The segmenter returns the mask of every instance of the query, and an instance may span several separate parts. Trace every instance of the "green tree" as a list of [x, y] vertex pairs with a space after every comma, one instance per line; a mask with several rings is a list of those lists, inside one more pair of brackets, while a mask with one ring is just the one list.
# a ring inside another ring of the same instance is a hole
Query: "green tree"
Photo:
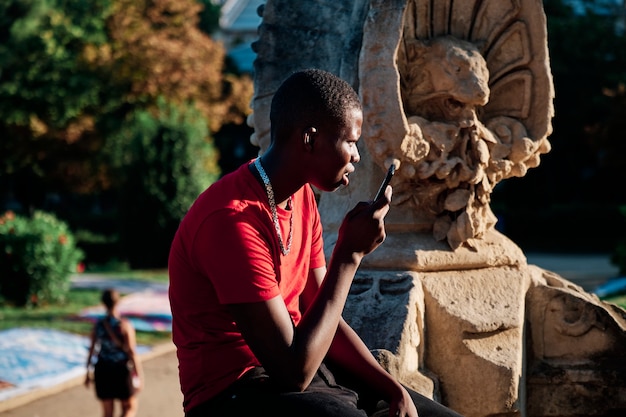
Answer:
[[[116, 0], [111, 18], [108, 22], [111, 47], [95, 59], [101, 66], [110, 67], [116, 84], [126, 81], [130, 83], [126, 99], [135, 109], [129, 122], [123, 119], [118, 137], [133, 137], [132, 146], [123, 148], [135, 155], [131, 163], [127, 152], [124, 165], [129, 170], [115, 183], [120, 185], [120, 217], [124, 220], [120, 233], [124, 253], [134, 267], [165, 266], [172, 237], [178, 222], [199, 192], [219, 176], [218, 157], [210, 135], [227, 123], [242, 123], [249, 112], [249, 104], [252, 94], [252, 80], [224, 73], [224, 50], [221, 44], [212, 40], [198, 29], [200, 3], [190, 0]], [[183, 156], [188, 155], [197, 158], [203, 153], [196, 150], [203, 139], [207, 147], [205, 152], [213, 152], [209, 157], [201, 157], [206, 176], [196, 170], [189, 172], [190, 161]], [[206, 131], [200, 132], [202, 122]]]
[[108, 23], [112, 49], [99, 58], [102, 63], [110, 67], [116, 82], [130, 81], [127, 99], [129, 103], [142, 103], [147, 106], [153, 105], [158, 97], [162, 96], [172, 103], [193, 102], [209, 122], [210, 131], [217, 132], [224, 123], [243, 123], [250, 112], [249, 104], [252, 96], [253, 85], [249, 77], [237, 77], [224, 73], [224, 49], [221, 43], [214, 41], [198, 28], [201, 4], [194, 0], [115, 0], [113, 15]]
[[[73, 192], [92, 193], [107, 189], [111, 184], [106, 163], [98, 155], [109, 134], [118, 130], [126, 115], [138, 108], [150, 109], [159, 95], [173, 103], [193, 102], [209, 122], [211, 131], [217, 132], [224, 123], [242, 123], [250, 112], [249, 105], [252, 94], [252, 80], [248, 77], [238, 77], [224, 73], [224, 50], [220, 43], [214, 41], [198, 28], [203, 5], [193, 0], [97, 0], [86, 2], [79, 0], [8, 0], [0, 4], [0, 135], [3, 139], [0, 143], [0, 174], [5, 181], [23, 184], [22, 178], [36, 179], [49, 189], [66, 189]], [[21, 195], [22, 199], [32, 200], [36, 206], [38, 199]], [[214, 8], [205, 8], [203, 13], [215, 13]], [[22, 193], [26, 187], [15, 187]]]
[[218, 155], [211, 143], [206, 118], [192, 105], [175, 105], [160, 98], [155, 112], [139, 110], [133, 114], [119, 134], [110, 141], [108, 148], [118, 172], [117, 177], [120, 181], [121, 196], [120, 200], [121, 238], [122, 248], [132, 267], [166, 267], [169, 247], [179, 222], [197, 196], [219, 176]]
[[210, 0], [199, 0], [199, 2], [203, 7], [203, 8], [199, 15], [200, 19], [198, 26], [202, 31], [209, 35], [214, 34], [219, 28], [219, 21], [221, 10], [221, 5], [215, 4]]
[[0, 143], [0, 178], [8, 180], [15, 175], [26, 175], [39, 178], [49, 184], [59, 181], [84, 181], [85, 171], [97, 171], [87, 161], [86, 156], [93, 147], [95, 122], [94, 117], [109, 105], [114, 96], [112, 86], [102, 82], [101, 75], [89, 67], [85, 54], [90, 49], [102, 47], [107, 41], [105, 22], [110, 10], [109, 0], [96, 0], [89, 2], [78, 0], [9, 0], [0, 3], [0, 135], [2, 139]]
[[[252, 79], [225, 73], [223, 47], [198, 28], [201, 19], [216, 19], [203, 13], [216, 13], [214, 8], [203, 8], [196, 0], [96, 0], [89, 2], [78, 0], [9, 0], [0, 4], [0, 151], [0, 206], [4, 195], [13, 191], [25, 208], [36, 209], [45, 206], [44, 195], [50, 191], [58, 192], [66, 202], [78, 195], [91, 195], [96, 200], [139, 195], [120, 192], [125, 184], [116, 177], [120, 172], [103, 149], [112, 149], [108, 144], [127, 132], [146, 127], [137, 121], [152, 113], [159, 121], [164, 108], [159, 96], [173, 109], [178, 107], [187, 115], [193, 107], [201, 116], [207, 132], [203, 136], [207, 146], [212, 147], [211, 134], [220, 130], [223, 125], [242, 124], [250, 112], [249, 105], [252, 95]], [[131, 198], [127, 201], [106, 201], [113, 209], [105, 213], [108, 219], [127, 216], [123, 209], [134, 210], [142, 201], [150, 205], [142, 208], [148, 212], [158, 204], [169, 204], [171, 199], [139, 200]], [[74, 205], [62, 217], [74, 227], [84, 228], [85, 206], [81, 199], [81, 205]], [[209, 179], [218, 175], [217, 164], [207, 167]], [[110, 230], [107, 242], [123, 234], [117, 230]], [[149, 130], [147, 136], [157, 141], [161, 136]], [[155, 208], [173, 214], [173, 207]], [[157, 218], [153, 224], [162, 224], [162, 218]]]

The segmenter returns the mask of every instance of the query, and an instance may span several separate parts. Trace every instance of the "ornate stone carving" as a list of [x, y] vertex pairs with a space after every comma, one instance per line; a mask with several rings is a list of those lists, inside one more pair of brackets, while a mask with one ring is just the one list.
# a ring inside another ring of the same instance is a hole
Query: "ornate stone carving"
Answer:
[[[540, 2], [530, 1], [438, 2], [436, 8], [431, 1], [411, 0], [402, 7], [389, 7], [387, 2], [372, 2], [365, 28], [361, 62], [361, 90], [366, 101], [367, 146], [375, 162], [384, 167], [394, 162], [399, 167], [394, 183], [394, 204], [416, 212], [415, 216], [431, 224], [434, 239], [446, 240], [453, 250], [463, 245], [475, 246], [474, 240], [483, 236], [497, 221], [489, 206], [491, 193], [498, 181], [515, 176], [523, 176], [528, 169], [539, 165], [539, 156], [551, 150], [547, 137], [551, 129], [553, 91], [547, 58], [545, 29]], [[396, 77], [380, 78], [379, 70], [368, 80], [368, 75], [382, 60], [387, 69], [399, 73]], [[388, 105], [394, 94], [399, 104], [398, 117], [388, 118]], [[397, 47], [381, 56], [380, 46], [396, 43]]]

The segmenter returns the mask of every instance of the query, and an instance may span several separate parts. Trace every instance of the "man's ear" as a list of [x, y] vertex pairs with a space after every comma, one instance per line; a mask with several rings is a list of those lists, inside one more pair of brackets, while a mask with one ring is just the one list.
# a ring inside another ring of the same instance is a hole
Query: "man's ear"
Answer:
[[303, 142], [306, 149], [306, 150], [311, 151], [313, 148], [314, 143], [316, 134], [317, 134], [317, 129], [313, 127], [309, 127], [304, 130], [303, 135]]

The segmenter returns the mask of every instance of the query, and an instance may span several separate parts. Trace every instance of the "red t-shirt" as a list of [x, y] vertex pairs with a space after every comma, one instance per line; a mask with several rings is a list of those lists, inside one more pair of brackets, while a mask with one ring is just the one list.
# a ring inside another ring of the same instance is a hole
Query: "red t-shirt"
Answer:
[[179, 363], [179, 375], [186, 411], [215, 396], [252, 367], [260, 364], [244, 340], [227, 308], [226, 304], [264, 301], [281, 294], [295, 325], [300, 322], [299, 297], [304, 288], [310, 269], [325, 266], [320, 218], [313, 191], [307, 184], [292, 196], [292, 210], [277, 209], [285, 246], [289, 232], [289, 219], [293, 211], [293, 241], [290, 253], [285, 257], [281, 253], [265, 190], [248, 168], [247, 163], [237, 170], [225, 176], [200, 195], [181, 222], [171, 247], [168, 266], [170, 279], [169, 294], [173, 320], [173, 340], [176, 346]]

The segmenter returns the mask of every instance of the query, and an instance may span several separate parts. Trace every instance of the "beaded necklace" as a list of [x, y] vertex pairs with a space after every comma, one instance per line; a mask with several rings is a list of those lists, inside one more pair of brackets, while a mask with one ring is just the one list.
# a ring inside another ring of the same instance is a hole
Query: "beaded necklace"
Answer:
[[[287, 242], [287, 247], [285, 248], [282, 238], [282, 235], [278, 218], [275, 199], [273, 189], [269, 179], [260, 162], [260, 158], [257, 158], [254, 163], [255, 167], [259, 173], [264, 184], [269, 203], [273, 221], [282, 254], [285, 256], [289, 253], [292, 245], [293, 229], [293, 211], [291, 212], [289, 224], [289, 234]], [[291, 195], [288, 200], [288, 206], [291, 206], [292, 200]]]

